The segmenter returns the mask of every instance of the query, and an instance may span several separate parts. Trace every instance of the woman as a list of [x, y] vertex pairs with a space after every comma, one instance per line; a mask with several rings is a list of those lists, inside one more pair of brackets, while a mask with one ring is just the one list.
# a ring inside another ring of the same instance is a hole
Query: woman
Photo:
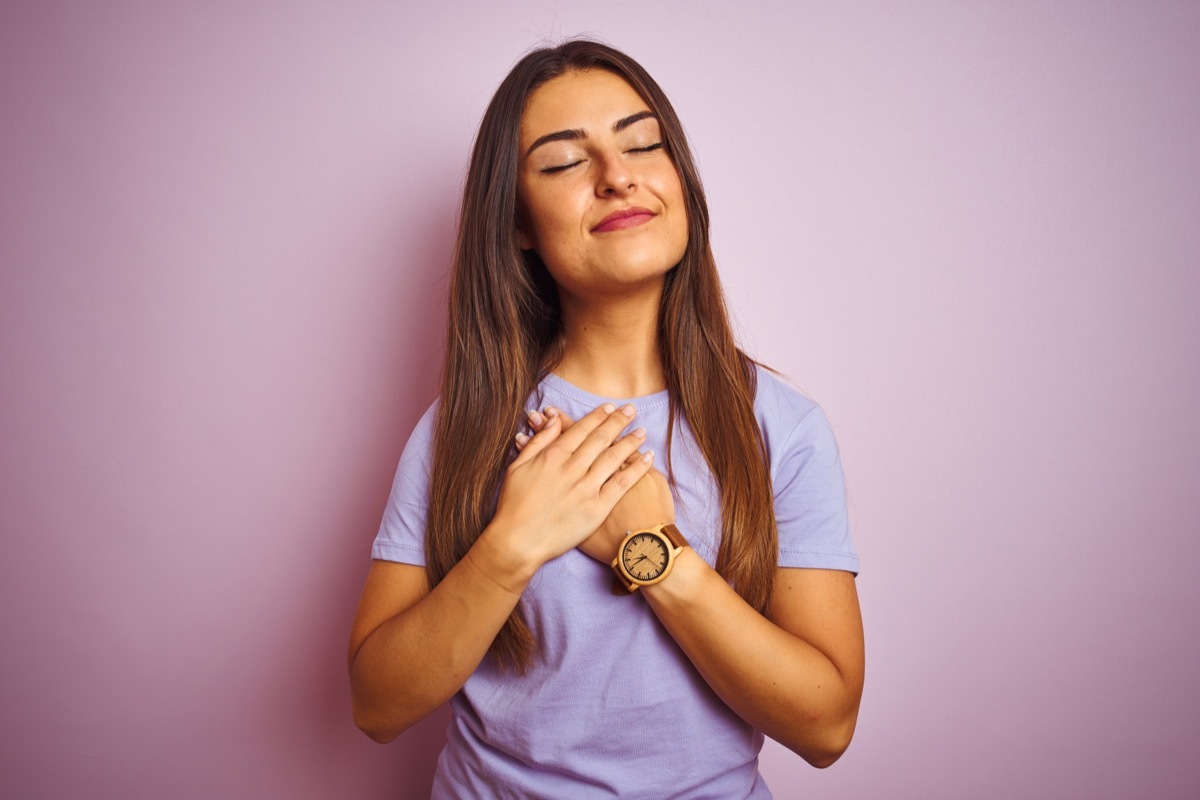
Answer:
[[402, 457], [352, 632], [350, 670], [356, 723], [375, 740], [387, 742], [449, 699], [454, 713], [433, 786], [435, 797], [770, 797], [756, 764], [764, 732], [819, 767], [837, 760], [852, 736], [862, 687], [863, 647], [841, 470], [835, 443], [821, 410], [742, 354], [733, 341], [709, 244], [706, 202], [678, 120], [663, 92], [636, 62], [616, 50], [587, 40], [526, 55], [502, 83], [484, 116], [469, 168], [450, 292], [449, 336], [441, 396], [417, 426]]

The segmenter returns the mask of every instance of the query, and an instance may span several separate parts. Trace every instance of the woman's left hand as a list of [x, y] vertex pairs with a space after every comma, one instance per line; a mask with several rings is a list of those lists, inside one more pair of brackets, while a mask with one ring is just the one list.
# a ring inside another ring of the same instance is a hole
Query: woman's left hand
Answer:
[[[618, 547], [629, 531], [675, 521], [673, 501], [668, 480], [664, 474], [652, 467], [621, 499], [599, 528], [578, 546], [581, 551], [607, 565], [615, 558]], [[536, 433], [545, 425], [546, 417], [538, 412], [532, 412], [528, 415], [530, 428]], [[564, 431], [574, 422], [560, 410], [556, 410]], [[636, 452], [630, 456], [628, 463], [632, 463], [643, 454]], [[523, 443], [518, 440], [518, 449], [522, 449]]]

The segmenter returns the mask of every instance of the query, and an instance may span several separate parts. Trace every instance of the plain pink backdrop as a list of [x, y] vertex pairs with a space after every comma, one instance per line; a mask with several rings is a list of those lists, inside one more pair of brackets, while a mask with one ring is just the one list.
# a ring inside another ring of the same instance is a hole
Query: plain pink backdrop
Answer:
[[438, 3], [340, 2], [160, 3], [6, 2], [0, 12], [0, 514], [1, 518], [0, 794], [13, 798], [416, 798], [426, 795], [444, 718], [439, 715], [383, 748], [352, 728], [345, 674], [345, 638], [397, 456], [437, 382], [447, 261], [469, 141], [491, 91], [521, 52], [544, 39], [589, 31], [632, 53], [664, 84], [689, 129], [709, 191], [718, 257], [745, 346], [817, 398], [832, 419], [844, 453], [863, 572], [859, 580], [868, 638], [868, 680], [856, 742], [837, 766], [820, 773], [768, 742], [762, 768], [779, 798], [1200, 797], [1198, 651], [1200, 543], [1200, 4], [1183, 2], [851, 3]]

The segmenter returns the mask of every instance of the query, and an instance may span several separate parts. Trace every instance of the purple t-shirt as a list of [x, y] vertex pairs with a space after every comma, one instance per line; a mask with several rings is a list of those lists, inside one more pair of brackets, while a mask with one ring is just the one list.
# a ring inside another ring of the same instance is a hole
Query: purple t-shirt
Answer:
[[[613, 596], [611, 569], [575, 549], [543, 565], [528, 586], [520, 602], [542, 653], [524, 676], [502, 673], [486, 658], [451, 701], [453, 715], [434, 781], [433, 798], [716, 798], [771, 798], [757, 767], [763, 736], [733, 713], [711, 690], [639, 595]], [[850, 536], [841, 463], [834, 437], [820, 407], [760, 368], [755, 408], [769, 454], [779, 532], [779, 566], [858, 571], [858, 558]], [[377, 559], [422, 565], [434, 412], [432, 407], [418, 423], [403, 453], [372, 556]], [[676, 523], [699, 555], [714, 564], [720, 535], [720, 511], [713, 479], [686, 422], [678, 421], [672, 453]], [[605, 402], [632, 403], [638, 412], [630, 427], [644, 426], [659, 468], [666, 470], [667, 392], [639, 398], [604, 398], [585, 392], [551, 373], [539, 386], [528, 407], [556, 406], [575, 420]]]

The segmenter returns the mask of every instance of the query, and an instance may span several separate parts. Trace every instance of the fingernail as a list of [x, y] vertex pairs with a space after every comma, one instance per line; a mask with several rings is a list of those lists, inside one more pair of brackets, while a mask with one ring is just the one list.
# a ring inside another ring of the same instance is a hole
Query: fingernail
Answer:
[[525, 446], [529, 441], [529, 436], [523, 433], [519, 432], [515, 435], [515, 440], [518, 446], [521, 447]]
[[644, 427], [640, 427], [633, 432], [634, 435], [639, 438], [644, 438], [646, 434]]
[[635, 408], [630, 404], [626, 404], [621, 410], [626, 417], [630, 417], [634, 416], [635, 412]]
[[605, 403], [603, 406], [603, 410], [607, 413], [613, 413], [615, 410], [615, 405], [611, 403]]
[[544, 417], [537, 411], [532, 409], [526, 411], [527, 416], [532, 425], [537, 426], [541, 426], [545, 421]]
[[557, 409], [552, 407], [547, 406], [545, 409], [545, 415], [550, 418], [557, 417], [559, 413]]
[[648, 464], [652, 462], [654, 457], [653, 451], [649, 451], [644, 455], [642, 456], [641, 461]]

